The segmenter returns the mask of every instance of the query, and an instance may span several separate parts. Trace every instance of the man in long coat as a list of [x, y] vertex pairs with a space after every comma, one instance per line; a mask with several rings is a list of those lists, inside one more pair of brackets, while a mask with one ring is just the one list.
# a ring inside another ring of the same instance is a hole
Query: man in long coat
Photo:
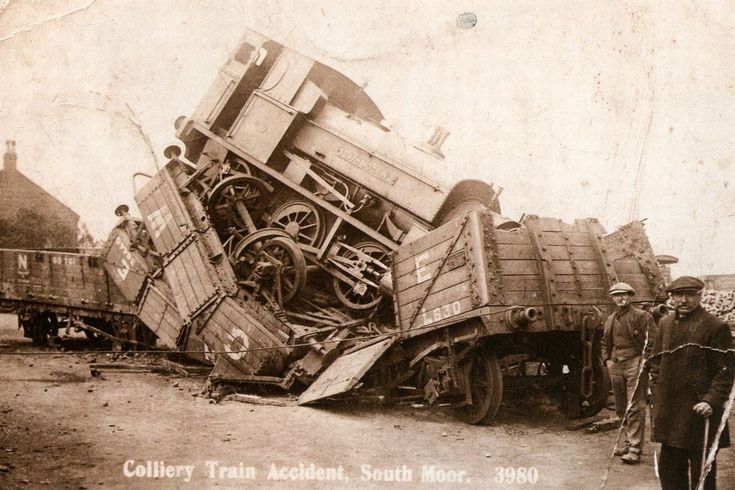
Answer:
[[[700, 305], [703, 283], [698, 278], [683, 276], [673, 281], [667, 288], [675, 308], [674, 312], [661, 319], [655, 338], [652, 356], [649, 360], [653, 401], [653, 441], [661, 443], [659, 473], [663, 490], [684, 489], [696, 487], [700, 475], [704, 445], [705, 419], [709, 418], [708, 447], [712, 446], [733, 382], [732, 360], [723, 351], [731, 348], [731, 334], [727, 324], [704, 310]], [[716, 467], [714, 463], [705, 482], [705, 489], [715, 489]], [[719, 448], [730, 447], [729, 429], [726, 426], [719, 441]]]
[[625, 445], [617, 447], [615, 453], [620, 456], [623, 463], [636, 464], [640, 461], [645, 425], [648, 385], [648, 376], [646, 372], [639, 376], [644, 360], [644, 347], [650, 347], [651, 340], [648, 336], [653, 334], [654, 321], [652, 315], [635, 307], [629, 302], [636, 292], [628, 283], [620, 282], [613, 285], [609, 290], [609, 295], [616, 306], [616, 311], [608, 317], [604, 325], [603, 342], [603, 359], [608, 365], [615, 401], [616, 413], [624, 422], [626, 440]]

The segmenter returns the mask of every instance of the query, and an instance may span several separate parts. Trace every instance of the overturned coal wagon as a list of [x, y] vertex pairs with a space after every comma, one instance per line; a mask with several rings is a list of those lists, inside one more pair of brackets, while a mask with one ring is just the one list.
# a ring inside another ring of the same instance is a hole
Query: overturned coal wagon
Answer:
[[427, 142], [411, 146], [381, 124], [384, 116], [362, 88], [337, 71], [253, 31], [248, 31], [191, 118], [179, 118], [175, 125], [183, 147], [166, 149], [167, 164], [154, 175], [136, 175], [136, 201], [142, 218], [133, 218], [124, 206], [118, 209], [121, 220], [106, 242], [104, 265], [141, 320], [169, 347], [214, 364], [212, 381], [272, 384], [299, 393], [302, 404], [360, 389], [390, 394], [404, 391], [454, 405], [460, 418], [470, 423], [490, 422], [501, 404], [504, 374], [533, 365], [537, 374], [558, 380], [564, 410], [572, 416], [592, 415], [603, 407], [608, 389], [598, 347], [603, 317], [609, 308], [606, 292], [611, 282], [626, 281], [639, 291], [638, 299], [650, 306], [663, 299], [663, 281], [641, 223], [634, 222], [608, 235], [594, 218], [569, 223], [530, 215], [517, 222], [502, 216], [496, 186], [470, 179], [448, 186], [424, 175], [444, 158], [440, 147], [448, 133], [436, 128]]

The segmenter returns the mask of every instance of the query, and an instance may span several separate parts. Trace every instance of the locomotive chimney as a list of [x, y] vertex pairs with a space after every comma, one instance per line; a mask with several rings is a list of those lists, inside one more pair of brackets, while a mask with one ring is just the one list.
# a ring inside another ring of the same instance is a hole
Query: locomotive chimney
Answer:
[[17, 155], [15, 151], [15, 144], [16, 144], [14, 140], [6, 140], [6, 150], [3, 157], [3, 169], [7, 171], [15, 171], [17, 167]]
[[444, 159], [445, 157], [441, 150], [441, 147], [446, 139], [449, 135], [448, 131], [438, 126], [431, 126], [427, 140], [427, 141], [418, 145], [415, 145], [416, 148], [437, 158]]

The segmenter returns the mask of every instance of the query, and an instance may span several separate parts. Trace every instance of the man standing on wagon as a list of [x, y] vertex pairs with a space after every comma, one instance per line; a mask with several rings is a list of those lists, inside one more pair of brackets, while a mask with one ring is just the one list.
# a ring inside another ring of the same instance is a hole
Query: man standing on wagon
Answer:
[[[705, 435], [708, 448], [712, 445], [733, 383], [732, 359], [724, 352], [731, 348], [731, 334], [727, 323], [704, 311], [700, 304], [704, 283], [695, 277], [683, 276], [670, 283], [667, 290], [676, 310], [660, 320], [654, 342], [653, 353], [649, 360], [653, 401], [653, 441], [660, 442], [659, 474], [663, 490], [696, 488], [701, 473]], [[704, 489], [714, 489], [716, 484], [716, 464], [713, 463], [704, 484]], [[726, 425], [718, 443], [718, 448], [730, 447], [729, 430]]]
[[646, 401], [648, 389], [648, 378], [646, 374], [639, 376], [644, 360], [644, 348], [649, 340], [648, 335], [653, 333], [654, 319], [649, 313], [634, 307], [630, 302], [636, 291], [627, 283], [619, 282], [610, 287], [609, 294], [616, 307], [616, 311], [610, 315], [604, 325], [603, 342], [603, 359], [608, 364], [615, 400], [616, 413], [624, 422], [626, 443], [616, 448], [615, 454], [620, 456], [623, 463], [636, 464], [640, 462], [643, 438], [645, 429]]

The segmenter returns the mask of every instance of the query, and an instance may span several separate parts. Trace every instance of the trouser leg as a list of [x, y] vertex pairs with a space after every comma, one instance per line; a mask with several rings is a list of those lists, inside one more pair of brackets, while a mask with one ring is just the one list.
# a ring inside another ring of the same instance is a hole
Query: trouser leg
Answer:
[[[691, 470], [690, 472], [691, 480], [691, 489], [696, 489], [699, 481], [702, 461], [702, 450], [691, 450], [689, 454], [689, 458]], [[712, 465], [703, 485], [703, 490], [715, 490], [716, 486], [716, 459]]]
[[639, 453], [641, 452], [645, 428], [646, 401], [648, 386], [648, 380], [647, 375], [642, 375], [638, 378], [641, 360], [640, 356], [626, 361], [623, 364], [624, 377], [626, 386], [626, 395], [628, 400], [632, 400], [625, 429], [630, 446], [630, 451]]
[[626, 384], [621, 363], [613, 361], [610, 366], [609, 371], [615, 402], [615, 408], [616, 414], [619, 418], [623, 418], [627, 404], [627, 395]]
[[659, 473], [662, 490], [689, 490], [689, 474], [688, 470], [689, 462], [689, 451], [662, 444], [661, 447], [659, 461]]

